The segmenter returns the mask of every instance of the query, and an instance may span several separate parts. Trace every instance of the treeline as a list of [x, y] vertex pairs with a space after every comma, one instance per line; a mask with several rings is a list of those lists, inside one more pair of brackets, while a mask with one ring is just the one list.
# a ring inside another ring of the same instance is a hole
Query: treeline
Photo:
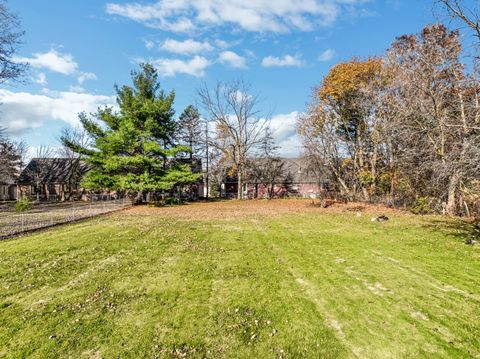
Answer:
[[420, 33], [398, 37], [383, 56], [364, 59], [356, 59], [334, 66], [314, 92], [306, 114], [299, 119], [298, 128], [308, 156], [313, 164], [322, 169], [332, 183], [349, 199], [409, 206], [416, 212], [443, 212], [447, 214], [480, 214], [480, 83], [478, 75], [478, 58], [467, 58], [468, 66], [462, 62], [462, 49], [459, 31], [450, 31], [444, 24], [426, 26]]

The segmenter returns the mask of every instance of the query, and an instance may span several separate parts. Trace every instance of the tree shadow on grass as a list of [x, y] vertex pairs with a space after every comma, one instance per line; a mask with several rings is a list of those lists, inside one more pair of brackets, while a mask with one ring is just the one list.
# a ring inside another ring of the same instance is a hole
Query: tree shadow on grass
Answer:
[[424, 227], [430, 230], [439, 232], [446, 236], [450, 237], [462, 242], [466, 243], [472, 240], [476, 241], [478, 245], [480, 241], [480, 219], [449, 218], [435, 217], [425, 221]]

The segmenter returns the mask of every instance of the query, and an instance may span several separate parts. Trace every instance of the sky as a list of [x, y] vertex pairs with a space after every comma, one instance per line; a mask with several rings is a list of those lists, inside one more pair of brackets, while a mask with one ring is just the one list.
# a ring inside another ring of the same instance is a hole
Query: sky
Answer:
[[92, 113], [98, 106], [115, 104], [114, 84], [130, 84], [130, 73], [142, 62], [151, 62], [158, 70], [162, 87], [165, 91], [176, 90], [175, 108], [177, 116], [190, 104], [197, 104], [196, 90], [203, 84], [213, 86], [218, 80], [226, 82], [239, 79], [251, 84], [253, 91], [260, 94], [260, 111], [271, 116], [271, 127], [283, 156], [292, 157], [301, 154], [301, 142], [296, 134], [295, 121], [305, 109], [314, 88], [335, 64], [355, 57], [362, 58], [383, 54], [398, 35], [419, 32], [423, 26], [437, 21], [431, 0], [137, 0], [9, 0], [8, 7], [19, 16], [25, 34], [22, 46], [16, 55], [17, 60], [31, 63], [26, 84], [3, 84], [0, 88], [0, 125], [8, 128], [10, 136], [29, 144], [31, 155], [40, 146], [59, 146], [58, 139], [63, 128], [78, 125], [78, 112]]

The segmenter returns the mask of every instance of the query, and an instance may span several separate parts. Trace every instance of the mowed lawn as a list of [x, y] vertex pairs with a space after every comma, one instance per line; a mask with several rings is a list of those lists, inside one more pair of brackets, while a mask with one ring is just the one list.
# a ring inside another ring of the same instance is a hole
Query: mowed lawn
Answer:
[[75, 358], [327, 358], [480, 357], [480, 245], [464, 245], [465, 234], [462, 222], [435, 217], [420, 217], [393, 211], [385, 212], [391, 219], [385, 223], [372, 223], [370, 217], [384, 213], [374, 208], [363, 211], [342, 204], [326, 209], [310, 207], [307, 200], [202, 203], [170, 208], [137, 208], [56, 228], [0, 243], [0, 357]]

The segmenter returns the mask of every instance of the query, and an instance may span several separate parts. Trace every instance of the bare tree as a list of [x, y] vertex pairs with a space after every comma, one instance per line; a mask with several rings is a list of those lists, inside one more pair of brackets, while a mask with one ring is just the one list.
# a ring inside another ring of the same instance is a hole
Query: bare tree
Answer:
[[40, 197], [46, 193], [47, 193], [47, 189], [48, 183], [47, 179], [52, 172], [54, 168], [55, 164], [52, 159], [55, 155], [55, 151], [53, 148], [46, 146], [41, 146], [37, 148], [35, 156], [23, 171], [22, 176], [33, 184], [34, 195], [36, 196], [36, 200], [40, 202]]
[[238, 199], [243, 199], [243, 187], [246, 174], [247, 160], [252, 151], [260, 142], [264, 133], [264, 129], [268, 123], [266, 119], [260, 116], [259, 105], [259, 96], [251, 93], [251, 86], [241, 81], [236, 81], [229, 83], [217, 82], [216, 86], [211, 90], [205, 85], [197, 91], [201, 103], [208, 114], [211, 122], [215, 123], [215, 137], [211, 140], [211, 144], [222, 152], [225, 158], [228, 158], [232, 163], [237, 175], [238, 181], [238, 188], [237, 195]]
[[309, 107], [304, 116], [300, 117], [298, 123], [298, 130], [302, 139], [307, 158], [308, 158], [311, 166], [320, 167], [324, 167], [331, 175], [338, 184], [341, 192], [349, 198], [353, 199], [355, 195], [355, 189], [351, 183], [353, 172], [346, 170], [345, 155], [346, 151], [334, 124], [334, 115], [323, 108], [315, 106], [318, 98], [314, 96], [314, 101]]
[[[82, 154], [74, 151], [69, 147], [63, 145], [57, 152], [60, 157], [67, 159], [67, 189], [66, 193], [71, 194], [78, 188], [84, 176], [86, 165], [82, 160], [85, 156]], [[68, 143], [73, 144], [75, 148], [89, 148], [92, 143], [92, 139], [87, 132], [82, 128], [77, 127], [73, 128], [64, 128], [59, 141], [63, 144]]]
[[4, 128], [0, 127], [0, 182], [5, 182], [7, 183], [17, 179], [24, 161], [24, 157], [26, 153], [26, 146], [24, 142], [16, 142], [11, 140], [6, 136]]
[[477, 82], [468, 76], [459, 60], [461, 49], [458, 31], [449, 31], [444, 25], [427, 26], [419, 35], [407, 35], [399, 37], [387, 54], [387, 66], [391, 66], [392, 80], [392, 103], [395, 107], [395, 122], [397, 126], [396, 142], [399, 148], [400, 164], [405, 177], [419, 194], [433, 196], [445, 202], [445, 212], [449, 214], [457, 213], [460, 189], [467, 183], [469, 178], [478, 178], [480, 169], [479, 153], [480, 140], [478, 128], [479, 112], [478, 97], [480, 89]]
[[465, 25], [473, 30], [475, 35], [480, 43], [480, 9], [478, 6], [477, 8], [466, 6], [465, 1], [459, 0], [436, 0], [445, 7], [449, 15], [454, 19], [460, 20]]
[[17, 15], [10, 12], [7, 7], [5, 1], [0, 1], [0, 83], [10, 80], [19, 80], [24, 73], [26, 72], [28, 65], [24, 63], [20, 63], [14, 60], [14, 56], [22, 42], [21, 39], [25, 32], [20, 30], [20, 23]]
[[267, 197], [272, 199], [275, 195], [275, 185], [283, 182], [286, 176], [285, 165], [285, 161], [277, 155], [277, 151], [278, 147], [276, 146], [272, 135], [269, 128], [267, 127], [264, 135], [259, 147], [259, 150], [255, 157], [250, 159], [248, 169], [250, 180], [255, 184], [255, 198], [258, 198], [258, 186], [262, 185], [266, 191]]

